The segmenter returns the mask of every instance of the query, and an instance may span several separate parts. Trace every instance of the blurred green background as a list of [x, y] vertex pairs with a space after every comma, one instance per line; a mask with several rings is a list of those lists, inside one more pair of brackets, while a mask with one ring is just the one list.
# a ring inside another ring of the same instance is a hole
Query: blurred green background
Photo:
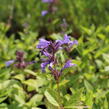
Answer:
[[[58, 102], [57, 97], [56, 89], [56, 85], [54, 79], [47, 68], [47, 73], [41, 73], [40, 66], [40, 59], [41, 57], [39, 52], [36, 48], [40, 38], [45, 38], [50, 40], [54, 40], [62, 38], [64, 32], [70, 35], [72, 40], [77, 39], [79, 44], [75, 48], [73, 51], [68, 54], [61, 52], [57, 55], [61, 58], [60, 64], [64, 63], [66, 58], [72, 58], [73, 62], [77, 64], [77, 67], [70, 69], [66, 70], [62, 76], [60, 83], [62, 100], [62, 105], [63, 103], [65, 109], [81, 109], [78, 107], [83, 105], [83, 109], [86, 105], [90, 109], [109, 109], [109, 0], [59, 0], [52, 6], [57, 10], [53, 13], [49, 13], [43, 17], [40, 13], [44, 10], [48, 10], [49, 3], [44, 3], [40, 0], [0, 0], [0, 109], [57, 109]], [[38, 62], [33, 65], [31, 65], [27, 68], [23, 70], [16, 69], [11, 66], [7, 68], [5, 66], [5, 62], [12, 59], [15, 59], [15, 53], [17, 50], [21, 50], [25, 52], [25, 57], [27, 61], [35, 60]]]

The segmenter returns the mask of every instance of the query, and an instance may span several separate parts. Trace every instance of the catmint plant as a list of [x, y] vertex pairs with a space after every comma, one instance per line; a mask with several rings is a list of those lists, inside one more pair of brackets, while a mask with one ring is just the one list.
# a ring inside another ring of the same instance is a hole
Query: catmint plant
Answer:
[[[53, 42], [54, 41], [48, 41], [44, 39], [40, 39], [39, 44], [38, 43], [37, 47], [40, 51], [43, 56], [45, 56], [45, 58], [42, 58], [42, 61], [41, 66], [42, 72], [46, 72], [45, 70], [47, 66], [48, 68], [56, 81], [58, 89], [59, 90], [59, 84], [58, 86], [60, 78], [64, 70], [64, 69], [75, 66], [77, 64], [72, 63], [72, 60], [68, 59], [64, 65], [60, 70], [57, 70], [56, 65], [59, 65], [59, 61], [57, 57], [56, 58], [56, 53], [60, 50], [67, 50], [65, 49], [69, 50], [75, 43], [77, 45], [78, 44], [77, 40], [71, 41], [70, 39], [70, 35], [69, 37], [66, 33], [64, 36], [64, 39], [62, 40], [57, 40]], [[64, 109], [61, 107], [63, 107], [61, 103], [60, 104], [60, 109]], [[58, 91], [59, 92], [60, 94], [60, 91]]]
[[52, 64], [50, 65], [54, 65], [57, 64], [57, 60], [55, 56], [56, 52], [59, 50], [66, 49], [70, 49], [74, 44], [78, 44], [77, 40], [71, 41], [70, 39], [70, 35], [69, 37], [66, 33], [64, 36], [64, 39], [62, 40], [56, 40], [55, 42], [44, 40], [46, 39], [40, 39], [40, 41], [37, 47], [38, 48], [39, 48], [42, 54], [42, 55], [46, 56], [46, 59], [42, 59], [42, 61], [43, 61], [41, 65], [42, 71], [45, 71], [46, 66]]
[[24, 56], [24, 52], [22, 51], [17, 51], [16, 54], [16, 59], [14, 60], [10, 60], [5, 63], [6, 64], [6, 68], [7, 67], [13, 64], [16, 68], [20, 69], [24, 69], [25, 68], [29, 65], [35, 63], [35, 61], [27, 62], [25, 61]]

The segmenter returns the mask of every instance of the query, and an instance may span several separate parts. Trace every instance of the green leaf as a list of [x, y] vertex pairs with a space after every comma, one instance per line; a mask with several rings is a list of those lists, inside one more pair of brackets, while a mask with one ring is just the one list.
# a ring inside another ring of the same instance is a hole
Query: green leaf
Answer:
[[106, 36], [103, 34], [98, 34], [98, 37], [103, 40], [105, 40]]
[[[65, 85], [70, 81], [68, 80], [64, 80], [60, 82], [59, 85], [60, 87]], [[57, 85], [55, 85], [54, 88], [55, 90], [57, 87]]]
[[47, 91], [44, 92], [46, 93], [44, 93], [48, 101], [55, 106], [59, 106], [58, 102], [57, 102], [53, 96]]
[[25, 69], [24, 71], [29, 74], [36, 76], [36, 73], [28, 69]]
[[23, 81], [24, 79], [24, 75], [23, 74], [19, 74], [13, 77], [13, 78]]
[[21, 97], [23, 96], [18, 95], [20, 96], [16, 95], [15, 96], [15, 100], [21, 105], [25, 104], [25, 102], [23, 98]]
[[32, 107], [32, 109], [40, 109], [42, 108]]
[[27, 104], [29, 106], [36, 106], [36, 105], [39, 101], [40, 103], [43, 97], [43, 95], [39, 94], [37, 94], [33, 96]]
[[109, 108], [108, 101], [106, 97], [105, 96], [104, 104], [104, 108], [107, 109]]
[[4, 101], [6, 98], [7, 100], [7, 95], [6, 97], [2, 97], [2, 99], [0, 96], [0, 103]]
[[66, 109], [89, 109], [91, 107], [89, 106], [77, 106], [69, 105], [71, 106], [67, 106], [63, 107]]
[[95, 58], [97, 58], [103, 54], [104, 53], [109, 51], [109, 46], [107, 45], [105, 45], [105, 46], [97, 51], [95, 55]]
[[107, 66], [103, 69], [107, 72], [109, 71], [109, 66]]
[[91, 84], [86, 80], [84, 80], [84, 84], [87, 90], [88, 91], [94, 90], [93, 89], [93, 88]]
[[3, 103], [1, 104], [0, 105], [0, 109], [8, 109], [7, 104]]
[[[86, 101], [86, 105], [90, 106], [90, 109], [92, 107], [93, 103], [93, 93], [90, 89], [90, 92], [87, 93], [85, 97], [86, 98], [85, 103]], [[90, 96], [89, 97], [89, 95], [90, 95]]]
[[105, 54], [104, 52], [103, 56], [104, 60], [108, 63], [109, 63], [109, 54]]

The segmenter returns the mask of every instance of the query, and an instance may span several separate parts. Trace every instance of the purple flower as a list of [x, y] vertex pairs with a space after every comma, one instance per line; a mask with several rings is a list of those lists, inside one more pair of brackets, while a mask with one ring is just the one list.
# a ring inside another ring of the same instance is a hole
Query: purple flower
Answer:
[[15, 61], [16, 60], [11, 60], [9, 61], [8, 61], [4, 64], [6, 64], [6, 68], [7, 67], [14, 63]]
[[41, 66], [42, 72], [45, 72], [45, 69], [48, 64], [50, 64], [50, 62], [48, 61], [41, 63]]
[[69, 37], [66, 33], [64, 36], [64, 39], [62, 40], [57, 40], [57, 42], [58, 42], [62, 45], [68, 45], [70, 47], [74, 45], [74, 44], [78, 44], [77, 40], [71, 41], [70, 39], [70, 35]]
[[48, 12], [47, 10], [43, 10], [41, 13], [42, 16], [44, 16], [49, 13]]
[[69, 45], [70, 43], [70, 47], [74, 45], [78, 45], [78, 41], [76, 40], [72, 41], [70, 41]]
[[46, 57], [50, 57], [51, 58], [53, 54], [54, 54], [60, 49], [61, 45], [59, 42], [54, 42], [48, 41], [44, 39], [40, 39], [40, 41], [38, 45], [37, 44], [37, 48], [41, 49], [42, 54], [46, 56]]
[[45, 69], [47, 65], [51, 63], [55, 63], [56, 61], [55, 57], [54, 56], [54, 55], [58, 49], [59, 46], [57, 42], [46, 41], [45, 39], [40, 39], [40, 41], [37, 47], [37, 48], [41, 49], [41, 51], [42, 55], [46, 56], [45, 60], [44, 58], [42, 64], [41, 63], [41, 68], [44, 73], [45, 71]]
[[74, 64], [70, 61], [72, 60], [68, 60], [64, 66], [64, 69], [67, 68], [71, 67], [77, 65], [75, 64]]
[[43, 55], [47, 57], [44, 59], [42, 59], [43, 63], [42, 62], [41, 67], [42, 71], [45, 71], [46, 66], [51, 63], [53, 62], [53, 64], [55, 60], [54, 56], [54, 52], [55, 54], [57, 47], [57, 43], [56, 45], [54, 41], [54, 43], [50, 41], [46, 41], [45, 39], [41, 39], [37, 47], [40, 49], [41, 49], [42, 56]]
[[50, 3], [54, 1], [55, 0], [42, 0], [43, 3]]
[[48, 41], [44, 39], [40, 39], [40, 41], [38, 45], [37, 44], [37, 48], [42, 49], [43, 49], [49, 46], [50, 45], [50, 41]]
[[70, 61], [72, 60], [68, 60], [65, 64], [63, 68], [62, 67], [61, 72], [65, 69], [76, 65], [77, 64], [74, 64]]
[[54, 70], [53, 69], [53, 63], [50, 63], [48, 68], [49, 68], [50, 71]]
[[49, 57], [46, 59], [42, 59], [43, 63], [42, 61], [41, 66], [42, 72], [45, 72], [45, 68], [46, 68], [48, 64], [49, 66], [55, 63], [55, 59], [52, 55], [51, 57]]
[[41, 52], [43, 53], [43, 55], [47, 56], [45, 57], [50, 57], [52, 55], [46, 51]]
[[72, 60], [68, 60], [62, 69], [59, 71], [54, 68], [53, 67], [53, 63], [50, 63], [49, 65], [49, 69], [53, 75], [56, 81], [57, 80], [58, 80], [62, 73], [64, 69], [77, 65], [75, 64], [74, 64], [70, 61]]
[[62, 44], [68, 44], [70, 41], [70, 35], [69, 37], [66, 33], [64, 36], [64, 40], [62, 40]]

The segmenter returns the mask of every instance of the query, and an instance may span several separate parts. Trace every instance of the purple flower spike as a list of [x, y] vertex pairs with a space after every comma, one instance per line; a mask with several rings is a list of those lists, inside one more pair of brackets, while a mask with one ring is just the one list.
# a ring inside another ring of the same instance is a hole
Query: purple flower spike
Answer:
[[50, 42], [44, 39], [40, 39], [40, 41], [38, 45], [37, 44], [37, 48], [42, 49], [43, 49], [49, 46]]
[[6, 64], [6, 68], [7, 67], [14, 63], [15, 61], [16, 60], [11, 60], [9, 61], [8, 61], [4, 64]]
[[[67, 68], [74, 66], [76, 64], [71, 63], [71, 60], [67, 61], [63, 68], [62, 68], [60, 72], [55, 69], [54, 70], [52, 66], [57, 64], [58, 62], [56, 57], [55, 56], [56, 52], [59, 50], [64, 48], [66, 50], [70, 50], [70, 47], [74, 45], [74, 44], [78, 44], [78, 42], [76, 40], [72, 41], [70, 39], [70, 35], [69, 37], [66, 33], [63, 40], [56, 40], [55, 42], [51, 41], [48, 41], [44, 39], [40, 39], [39, 43], [37, 47], [38, 48], [41, 50], [42, 56], [43, 54], [46, 58], [42, 60], [43, 62], [41, 64], [41, 68], [43, 72], [45, 72], [45, 68], [46, 68], [48, 64], [50, 66], [48, 67], [49, 69], [53, 74], [53, 76], [54, 74], [56, 78], [59, 77], [64, 69]], [[58, 73], [58, 74], [56, 73], [57, 71]]]
[[53, 2], [53, 0], [42, 0], [43, 3], [49, 3]]
[[49, 13], [48, 12], [47, 10], [43, 10], [41, 13], [42, 16], [44, 16]]

